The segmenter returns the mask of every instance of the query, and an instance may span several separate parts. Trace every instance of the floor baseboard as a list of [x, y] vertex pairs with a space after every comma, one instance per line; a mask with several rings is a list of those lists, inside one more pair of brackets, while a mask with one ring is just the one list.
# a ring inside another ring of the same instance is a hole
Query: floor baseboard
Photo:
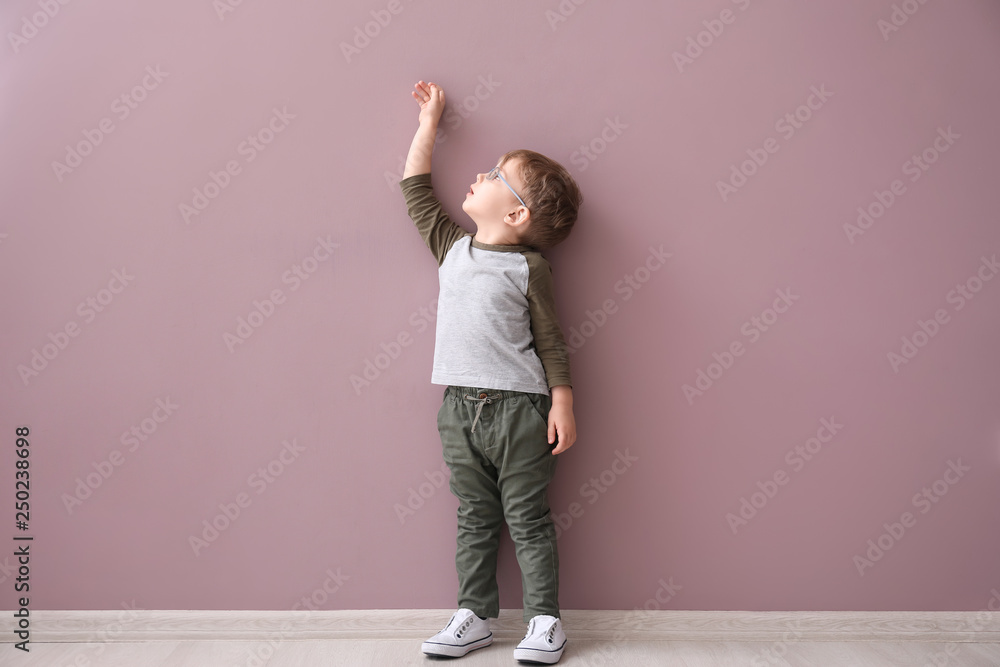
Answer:
[[[790, 612], [639, 610], [563, 610], [561, 616], [567, 636], [581, 640], [620, 641], [636, 640], [801, 642], [816, 641], [903, 641], [1000, 643], [1000, 615], [995, 612], [946, 612], [894, 611], [870, 612], [830, 611]], [[385, 639], [388, 627], [394, 639], [422, 640], [445, 626], [454, 609], [385, 609], [373, 610], [291, 611], [199, 610], [39, 610], [30, 612], [30, 640], [37, 643], [56, 642], [88, 643], [100, 642], [268, 640], [343, 639]], [[492, 630], [497, 638], [522, 638], [525, 628], [521, 610], [502, 610], [498, 619], [492, 621]], [[12, 638], [18, 622], [10, 611], [0, 620], [0, 631]]]

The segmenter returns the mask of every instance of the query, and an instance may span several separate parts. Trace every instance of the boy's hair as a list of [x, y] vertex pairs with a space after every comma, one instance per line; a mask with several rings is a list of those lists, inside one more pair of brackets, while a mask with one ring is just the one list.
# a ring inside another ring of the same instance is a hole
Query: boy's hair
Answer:
[[501, 165], [512, 159], [519, 158], [521, 162], [519, 172], [526, 189], [521, 195], [530, 211], [531, 221], [520, 243], [542, 250], [555, 246], [568, 236], [578, 216], [578, 212], [583, 200], [579, 187], [568, 171], [559, 163], [535, 151], [520, 149], [507, 152], [501, 159]]

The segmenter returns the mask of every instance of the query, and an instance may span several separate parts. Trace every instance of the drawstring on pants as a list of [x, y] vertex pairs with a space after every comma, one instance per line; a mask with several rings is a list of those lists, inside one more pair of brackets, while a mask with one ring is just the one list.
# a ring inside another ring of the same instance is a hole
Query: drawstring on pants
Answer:
[[499, 394], [489, 395], [484, 392], [477, 397], [466, 394], [463, 398], [470, 400], [477, 401], [479, 402], [476, 413], [471, 432], [474, 433], [478, 421], [481, 415], [482, 408], [486, 404], [490, 404], [501, 399], [503, 395]]

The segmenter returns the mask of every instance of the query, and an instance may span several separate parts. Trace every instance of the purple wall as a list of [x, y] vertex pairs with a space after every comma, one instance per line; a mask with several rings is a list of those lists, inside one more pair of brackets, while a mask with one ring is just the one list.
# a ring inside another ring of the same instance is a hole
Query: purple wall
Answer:
[[[473, 229], [459, 207], [469, 183], [508, 149], [531, 147], [564, 163], [586, 196], [576, 232], [552, 253], [560, 318], [571, 344], [579, 441], [560, 460], [550, 500], [559, 521], [563, 608], [774, 610], [978, 610], [1000, 593], [999, 279], [997, 205], [999, 6], [988, 0], [806, 3], [719, 0], [705, 3], [513, 2], [233, 2], [154, 3], [15, 0], [0, 8], [7, 42], [0, 50], [0, 268], [3, 333], [0, 397], [2, 535], [32, 535], [31, 606], [42, 609], [289, 609], [305, 599], [320, 609], [454, 607], [455, 500], [448, 491], [435, 421], [443, 389], [431, 383], [437, 265], [411, 225], [397, 185], [419, 112], [409, 92], [419, 78], [442, 84], [449, 102], [433, 164], [436, 192], [460, 225]], [[14, 527], [16, 426], [30, 427], [30, 522], [27, 532]], [[507, 535], [500, 554], [502, 607], [520, 607], [520, 577]], [[13, 606], [12, 554], [0, 558], [2, 604]]]

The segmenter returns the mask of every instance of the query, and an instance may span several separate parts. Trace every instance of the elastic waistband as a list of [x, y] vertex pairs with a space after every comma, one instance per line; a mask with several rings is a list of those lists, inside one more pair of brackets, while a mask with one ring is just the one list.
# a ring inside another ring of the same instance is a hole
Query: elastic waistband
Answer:
[[500, 400], [508, 399], [518, 396], [526, 396], [525, 392], [506, 390], [500, 390], [484, 387], [457, 386], [451, 385], [446, 388], [446, 395], [453, 396], [462, 399], [466, 394], [479, 399], [481, 394], [485, 394], [490, 397], [500, 396]]

